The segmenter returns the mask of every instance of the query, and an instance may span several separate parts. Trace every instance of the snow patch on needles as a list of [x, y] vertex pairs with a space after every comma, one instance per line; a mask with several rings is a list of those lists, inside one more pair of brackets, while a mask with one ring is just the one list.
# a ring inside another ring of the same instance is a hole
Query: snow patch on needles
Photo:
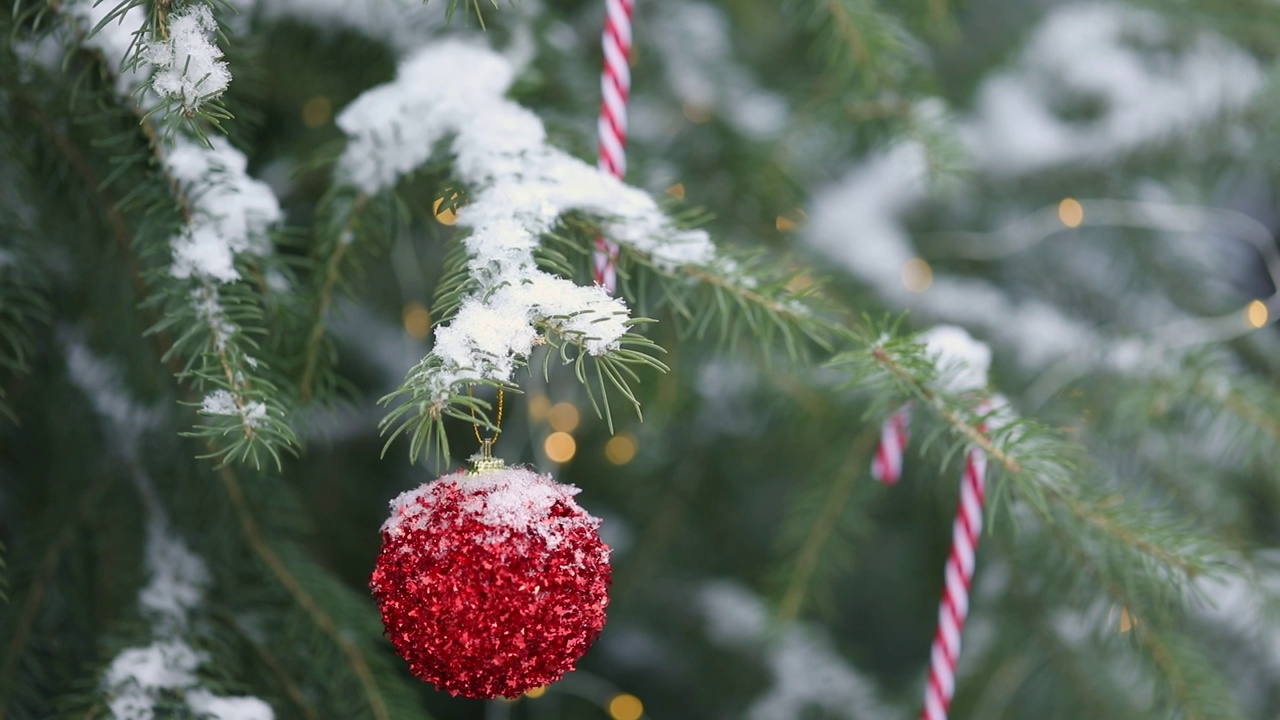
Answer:
[[803, 717], [808, 708], [818, 708], [831, 716], [859, 720], [879, 720], [898, 716], [881, 703], [874, 683], [861, 675], [832, 648], [828, 639], [807, 624], [791, 623], [779, 628], [773, 628], [765, 603], [756, 595], [734, 583], [719, 581], [702, 585], [697, 598], [711, 641], [735, 649], [760, 649], [773, 677], [773, 684], [767, 692], [754, 700], [745, 713], [747, 720], [768, 720]]
[[146, 557], [152, 580], [139, 593], [139, 603], [145, 612], [160, 621], [170, 623], [176, 628], [186, 627], [189, 612], [199, 604], [211, 579], [206, 565], [182, 540], [171, 535], [163, 518], [156, 517], [149, 523]]
[[645, 253], [661, 266], [704, 265], [714, 261], [714, 249], [705, 232], [678, 230], [649, 195], [548, 144], [544, 126], [534, 114], [504, 97], [515, 75], [509, 62], [490, 49], [448, 40], [421, 50], [401, 64], [396, 81], [363, 93], [336, 118], [350, 141], [339, 163], [339, 175], [352, 186], [368, 194], [379, 193], [431, 158], [437, 144], [449, 136], [457, 175], [471, 190], [467, 205], [457, 211], [457, 224], [472, 231], [464, 241], [469, 257], [468, 271], [477, 285], [452, 322], [437, 328], [434, 350], [415, 373], [427, 386], [431, 402], [444, 402], [458, 383], [484, 380], [509, 381], [517, 365], [539, 340], [539, 326], [547, 326], [579, 343], [593, 356], [616, 350], [629, 325], [626, 304], [598, 288], [581, 286], [538, 269], [534, 253], [541, 236], [552, 229], [562, 213], [577, 210], [602, 218], [602, 232], [611, 239]]
[[[80, 42], [84, 47], [100, 53], [106, 61], [109, 68], [116, 72], [116, 91], [122, 96], [130, 96], [150, 78], [151, 70], [149, 66], [140, 63], [137, 67], [127, 67], [127, 61], [136, 39], [142, 38], [148, 10], [146, 6], [134, 5], [105, 23], [96, 33], [82, 38]], [[76, 19], [82, 32], [88, 33], [117, 9], [118, 2], [91, 0], [74, 0], [63, 5], [63, 9], [66, 14]]]
[[[1172, 43], [1174, 34], [1158, 13], [1102, 4], [1066, 5], [1049, 14], [1029, 39], [1013, 69], [988, 77], [979, 88], [975, 114], [961, 129], [967, 144], [980, 163], [995, 173], [1019, 174], [1065, 163], [1111, 162], [1117, 153], [1190, 129], [1226, 111], [1243, 108], [1261, 87], [1265, 76], [1255, 59], [1211, 32], [1197, 32], [1180, 52], [1162, 53], [1160, 63], [1153, 63], [1145, 49]], [[1065, 120], [1053, 111], [1052, 100], [1065, 94], [1096, 100], [1102, 109], [1099, 115], [1086, 121]]]
[[[959, 120], [961, 140], [981, 171], [996, 176], [1013, 176], [1057, 166], [1107, 161], [1122, 153], [1187, 132], [1221, 113], [1243, 107], [1261, 87], [1262, 73], [1254, 59], [1207, 30], [1156, 66], [1126, 40], [1133, 37], [1148, 43], [1167, 42], [1171, 31], [1158, 15], [1111, 5], [1067, 5], [1049, 12], [1026, 46], [1016, 68], [988, 79], [979, 91], [976, 112]], [[836, 184], [814, 195], [806, 239], [816, 250], [839, 262], [891, 304], [919, 311], [930, 318], [977, 327], [1016, 350], [1019, 361], [1029, 369], [1039, 369], [1066, 357], [1095, 352], [1097, 362], [1109, 363], [1114, 341], [1041, 299], [1013, 297], [987, 281], [936, 274], [925, 293], [910, 292], [899, 279], [903, 266], [917, 254], [903, 216], [928, 196], [927, 153], [918, 142], [905, 142], [871, 157]], [[1050, 101], [1063, 86], [1082, 97], [1096, 97], [1103, 102], [1099, 116], [1081, 124], [1054, 115]]]
[[988, 346], [974, 339], [961, 327], [940, 324], [921, 334], [918, 339], [926, 345], [926, 354], [933, 358], [941, 374], [941, 386], [946, 392], [958, 394], [986, 388], [992, 353]]
[[138, 602], [143, 616], [150, 622], [153, 639], [149, 645], [125, 649], [115, 656], [102, 677], [102, 684], [112, 716], [118, 720], [156, 720], [158, 705], [180, 691], [190, 709], [212, 720], [273, 720], [275, 714], [265, 702], [253, 697], [223, 698], [201, 687], [196, 672], [208, 655], [192, 648], [183, 637], [188, 631], [190, 613], [201, 604], [212, 577], [205, 562], [172, 530], [153, 483], [138, 461], [142, 433], [153, 423], [155, 414], [138, 406], [124, 386], [118, 368], [96, 356], [68, 330], [59, 332], [70, 379], [87, 396], [116, 445], [115, 449], [125, 461], [149, 515], [145, 555], [150, 581], [139, 591]]
[[267, 418], [267, 409], [265, 404], [259, 401], [252, 401], [245, 403], [243, 407], [237, 406], [235, 396], [227, 390], [220, 389], [212, 392], [203, 398], [200, 411], [206, 415], [239, 416], [245, 426], [252, 428], [260, 427], [261, 422]]
[[194, 278], [225, 283], [239, 280], [240, 276], [234, 265], [236, 256], [244, 253], [263, 255], [271, 251], [265, 233], [283, 217], [278, 201], [269, 186], [247, 174], [247, 158], [223, 137], [210, 137], [211, 148], [180, 136], [165, 157], [166, 169], [174, 180], [182, 186], [191, 204], [191, 222], [172, 241], [174, 257], [171, 273], [176, 278]]
[[152, 79], [152, 87], [160, 96], [177, 99], [187, 111], [198, 109], [204, 102], [222, 94], [230, 84], [231, 75], [226, 62], [220, 60], [223, 53], [212, 40], [218, 28], [211, 9], [204, 4], [190, 5], [172, 14], [169, 19], [169, 38], [150, 41], [142, 49], [142, 58], [158, 69]]

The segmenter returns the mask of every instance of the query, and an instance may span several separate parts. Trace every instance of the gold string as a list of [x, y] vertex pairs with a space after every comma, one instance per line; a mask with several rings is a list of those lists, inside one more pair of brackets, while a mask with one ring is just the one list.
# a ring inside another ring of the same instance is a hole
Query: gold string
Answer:
[[[490, 458], [492, 446], [496, 441], [501, 432], [501, 425], [503, 420], [504, 404], [504, 390], [499, 386], [496, 396], [496, 416], [494, 424], [494, 431], [492, 437], [486, 438], [482, 436], [479, 422], [473, 424], [473, 431], [477, 440], [480, 445], [482, 457], [486, 459]], [[471, 416], [478, 421], [474, 407], [471, 407]], [[467, 386], [468, 397], [473, 397], [471, 386]]]

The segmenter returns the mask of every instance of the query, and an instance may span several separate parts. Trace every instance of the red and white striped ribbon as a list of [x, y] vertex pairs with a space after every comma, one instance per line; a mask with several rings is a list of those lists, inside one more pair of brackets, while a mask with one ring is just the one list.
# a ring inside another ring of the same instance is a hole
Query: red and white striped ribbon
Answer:
[[[604, 59], [601, 80], [602, 99], [598, 125], [598, 168], [620, 179], [625, 177], [626, 167], [625, 147], [627, 134], [627, 106], [630, 88], [630, 56], [632, 45], [631, 21], [635, 0], [606, 0], [606, 14], [602, 38]], [[616, 260], [618, 252], [617, 245], [601, 237], [596, 239], [596, 247], [593, 253], [593, 271], [595, 282], [603, 287], [611, 294], [617, 290]]]
[[[956, 669], [961, 647], [961, 638], [969, 607], [969, 595], [976, 562], [976, 552], [983, 525], [985, 494], [986, 455], [980, 448], [973, 448], [967, 453], [957, 510], [953, 525], [952, 545], [944, 568], [944, 593], [940, 603], [938, 623], [931, 647], [929, 672], [921, 718], [925, 720], [946, 720], [955, 689]], [[910, 404], [897, 409], [885, 422], [876, 455], [872, 463], [872, 473], [876, 479], [887, 484], [895, 484], [901, 477], [904, 452], [909, 432]], [[980, 413], [987, 413], [990, 407], [985, 403], [978, 408]], [[980, 425], [979, 430], [986, 433], [986, 425]]]
[[891, 485], [897, 483], [902, 474], [905, 449], [909, 439], [910, 406], [908, 402], [891, 414], [882, 427], [880, 442], [872, 462], [871, 470], [873, 478], [883, 483]]
[[921, 720], [946, 720], [955, 689], [957, 663], [961, 647], [961, 637], [968, 612], [970, 588], [975, 566], [977, 545], [982, 532], [985, 495], [986, 454], [980, 449], [974, 448], [968, 452], [956, 515], [953, 525], [952, 545], [944, 569], [945, 587], [939, 610], [939, 618], [931, 648], [929, 672]]

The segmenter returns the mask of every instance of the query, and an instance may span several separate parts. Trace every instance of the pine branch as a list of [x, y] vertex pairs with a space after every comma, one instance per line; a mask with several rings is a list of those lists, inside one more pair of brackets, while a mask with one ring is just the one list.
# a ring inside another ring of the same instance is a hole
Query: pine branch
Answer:
[[313, 622], [341, 649], [361, 683], [370, 710], [376, 720], [390, 720], [386, 702], [372, 674], [362, 651], [338, 625], [334, 619], [301, 584], [267, 540], [246, 499], [238, 478], [233, 468], [224, 465], [217, 469], [219, 478], [239, 520], [241, 531], [250, 547]]
[[[248, 355], [257, 346], [250, 336], [264, 333], [260, 309], [264, 301], [247, 282], [219, 286], [213, 278], [189, 271], [168, 273], [166, 252], [156, 250], [172, 243], [156, 226], [140, 223], [148, 232], [129, 233], [132, 245], [145, 256], [159, 255], [160, 267], [137, 274], [148, 288], [146, 305], [161, 312], [163, 317], [147, 332], [175, 337], [165, 359], [183, 358], [181, 377], [192, 382], [197, 389], [214, 388], [202, 407], [211, 409], [208, 399], [224, 392], [230, 397], [230, 410], [205, 414], [210, 420], [192, 431], [195, 436], [228, 439], [212, 456], [224, 462], [252, 460], [256, 465], [262, 450], [279, 465], [281, 452], [293, 452], [298, 440], [285, 420], [287, 414], [282, 395], [266, 374], [267, 364]], [[209, 165], [212, 178], [202, 178], [204, 193], [229, 180], [219, 178], [218, 171], [231, 172], [229, 146], [209, 144], [201, 151], [160, 136], [145, 110], [126, 101], [115, 106], [136, 116], [150, 154], [138, 155], [134, 138], [116, 137], [112, 143], [126, 148], [128, 162], [118, 162], [107, 186], [131, 169], [154, 178], [157, 168], [168, 168], [167, 155], [184, 152]], [[113, 219], [119, 207], [140, 204], [144, 217], [161, 216], [178, 211], [185, 232], [194, 232], [201, 220], [188, 188], [170, 171], [158, 173], [169, 193], [144, 196], [141, 185], [133, 187], [125, 204], [110, 204]], [[109, 83], [118, 78], [100, 48], [111, 41], [92, 39], [135, 6], [128, 0], [109, 12], [92, 31], [86, 32], [73, 14], [56, 2], [50, 6], [65, 15], [73, 42], [96, 63]], [[241, 277], [241, 269], [226, 268], [218, 281]], [[117, 237], [127, 233], [122, 221], [111, 221]], [[136, 48], [140, 36], [135, 34], [131, 48]], [[136, 53], [131, 61], [140, 62]]]
[[863, 433], [852, 442], [849, 450], [818, 508], [818, 515], [809, 524], [809, 531], [794, 558], [790, 564], [790, 576], [775, 616], [777, 624], [783, 625], [796, 619], [802, 612], [824, 552], [838, 529], [840, 518], [849, 503], [856, 483], [866, 470], [869, 454], [879, 435], [873, 430]]
[[330, 241], [326, 249], [327, 257], [324, 268], [314, 322], [307, 336], [304, 354], [304, 368], [299, 383], [301, 400], [306, 403], [313, 397], [321, 349], [324, 343], [327, 316], [340, 282], [341, 269], [355, 238], [355, 219], [369, 201], [368, 195], [358, 194], [345, 209], [346, 218], [336, 234], [335, 241]]
[[1088, 528], [1153, 561], [1173, 574], [1169, 579], [1187, 581], [1209, 570], [1217, 548], [1197, 547], [1198, 538], [1186, 535], [1186, 527], [1150, 525], [1151, 516], [1111, 495], [1097, 502], [1084, 495], [1084, 487], [1074, 480], [1076, 449], [1046, 429], [1024, 420], [1009, 422], [999, 419], [1001, 426], [991, 431], [982, 431], [982, 425], [991, 424], [989, 416], [976, 416], [969, 408], [978, 402], [973, 398], [957, 398], [938, 390], [936, 370], [922, 356], [922, 347], [887, 337], [869, 343], [869, 350], [849, 352], [835, 358], [834, 365], [853, 367], [854, 382], [867, 379], [876, 387], [875, 373], [883, 374], [878, 385], [883, 388], [886, 381], [929, 407], [962, 442], [952, 447], [948, 454], [957, 453], [965, 445], [980, 447], [1017, 489], [1020, 497], [1048, 522], [1061, 522], [1061, 515], [1055, 515], [1052, 508], [1060, 508]]
[[[810, 275], [785, 268], [778, 260], [761, 254], [736, 254], [720, 248], [716, 259], [708, 263], [672, 264], [641, 247], [625, 242], [619, 244], [618, 272], [624, 293], [651, 312], [666, 307], [687, 334], [702, 337], [713, 331], [720, 341], [732, 347], [749, 340], [753, 346], [764, 348], [767, 358], [779, 338], [789, 358], [794, 361], [818, 353], [824, 355], [853, 337], [842, 320], [843, 312], [824, 301], [820, 286]], [[580, 215], [567, 216], [560, 231], [547, 234], [546, 238], [565, 260], [554, 270], [573, 277], [586, 272], [590, 249], [601, 231], [596, 220]], [[650, 299], [655, 293], [648, 284], [656, 285], [657, 300]]]
[[[60, 528], [46, 547], [39, 565], [39, 569], [28, 585], [22, 598], [21, 607], [15, 616], [3, 663], [0, 667], [0, 697], [8, 697], [15, 673], [43, 606], [44, 596], [56, 573], [65, 553], [72, 543], [78, 526], [90, 516], [113, 479], [112, 473], [94, 473], [94, 479], [85, 485], [71, 517], [63, 519], [59, 524]], [[5, 720], [6, 708], [0, 704], [0, 720]]]
[[320, 720], [312, 702], [308, 700], [298, 682], [286, 666], [285, 661], [278, 657], [271, 647], [255, 638], [253, 633], [247, 631], [239, 620], [228, 613], [222, 612], [220, 616], [224, 626], [234, 631], [242, 641], [250, 647], [261, 662], [267, 667], [293, 705], [305, 720]]
[[913, 40], [902, 25], [888, 14], [873, 0], [801, 0], [808, 4], [809, 21], [816, 34], [814, 44], [822, 53], [827, 71], [841, 82], [857, 82], [869, 89], [889, 88], [895, 82], [902, 82], [909, 69], [919, 64], [912, 47]]
[[[446, 22], [452, 22], [454, 16], [460, 6], [464, 8], [465, 17], [469, 19], [474, 15], [480, 28], [483, 30], [487, 29], [483, 9], [482, 0], [448, 0], [448, 4], [445, 12]], [[499, 3], [495, 0], [489, 0], [489, 3], [495, 11], [499, 8]], [[425, 4], [428, 0], [423, 0]]]

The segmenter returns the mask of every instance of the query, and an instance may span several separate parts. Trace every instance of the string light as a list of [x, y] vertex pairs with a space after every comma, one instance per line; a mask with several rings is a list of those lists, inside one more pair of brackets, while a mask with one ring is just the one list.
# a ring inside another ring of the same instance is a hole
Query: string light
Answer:
[[901, 282], [910, 292], [923, 293], [930, 287], [933, 281], [933, 271], [928, 262], [920, 258], [913, 258], [905, 263], [901, 270]]
[[613, 696], [608, 705], [609, 716], [614, 720], [639, 720], [644, 714], [643, 704], [635, 695], [624, 693]]
[[1077, 200], [1073, 198], [1065, 198], [1058, 204], [1058, 216], [1063, 225], [1068, 228], [1077, 228], [1083, 223], [1084, 217], [1084, 209], [1082, 204]]
[[622, 433], [611, 438], [606, 444], [604, 450], [606, 458], [610, 463], [617, 465], [624, 465], [632, 461], [638, 450], [638, 443], [631, 433]]
[[407, 303], [404, 307], [402, 315], [403, 326], [406, 333], [416, 339], [424, 339], [431, 333], [431, 313], [419, 302], [414, 301]]
[[677, 183], [665, 189], [665, 194], [678, 200], [684, 200], [686, 195], [685, 186], [681, 183]]
[[565, 463], [571, 460], [576, 453], [576, 442], [571, 434], [559, 430], [549, 435], [544, 442], [544, 451], [549, 460], [558, 463]]
[[332, 116], [332, 102], [327, 96], [316, 96], [307, 100], [302, 107], [301, 114], [303, 123], [310, 128], [318, 128], [328, 123]]
[[550, 408], [548, 418], [553, 430], [568, 433], [576, 429], [580, 421], [580, 416], [577, 407], [571, 403], [561, 401]]
[[1248, 304], [1245, 310], [1246, 320], [1251, 327], [1255, 328], [1260, 328], [1267, 324], [1269, 317], [1269, 312], [1266, 304], [1259, 300], [1254, 300]]

